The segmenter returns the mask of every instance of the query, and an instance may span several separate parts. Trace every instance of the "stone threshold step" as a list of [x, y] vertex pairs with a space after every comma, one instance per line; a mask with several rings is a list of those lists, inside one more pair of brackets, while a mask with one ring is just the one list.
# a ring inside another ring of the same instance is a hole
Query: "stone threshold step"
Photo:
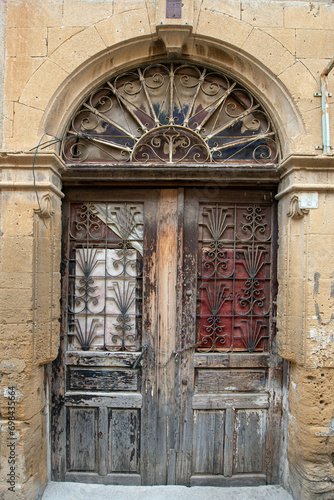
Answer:
[[270, 486], [248, 487], [228, 487], [224, 488], [216, 487], [202, 487], [195, 486], [190, 488], [183, 486], [116, 486], [78, 483], [70, 483], [50, 482], [47, 486], [41, 500], [156, 500], [253, 500], [293, 500], [293, 498], [283, 487], [275, 485]]

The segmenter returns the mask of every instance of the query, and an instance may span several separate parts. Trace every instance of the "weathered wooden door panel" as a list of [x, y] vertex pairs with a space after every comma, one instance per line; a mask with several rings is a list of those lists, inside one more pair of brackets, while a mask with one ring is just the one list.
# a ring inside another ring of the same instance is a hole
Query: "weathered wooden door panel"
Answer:
[[184, 282], [182, 343], [184, 350], [180, 377], [187, 384], [180, 410], [184, 416], [181, 437], [183, 451], [179, 456], [180, 483], [195, 485], [254, 485], [278, 482], [278, 458], [269, 451], [274, 442], [279, 450], [281, 405], [281, 361], [275, 353], [273, 339], [275, 329], [274, 320], [275, 278], [276, 268], [275, 253], [276, 231], [275, 211], [270, 193], [256, 191], [212, 190], [209, 198], [203, 190], [187, 190], [185, 198], [183, 278]]
[[[177, 289], [179, 244], [178, 240], [179, 218], [179, 193], [177, 189], [166, 189], [161, 191], [159, 198], [158, 211], [157, 244], [157, 274], [156, 303], [158, 319], [154, 335], [155, 339], [154, 351], [152, 360], [156, 378], [155, 387], [154, 405], [156, 406], [155, 449], [153, 478], [147, 481], [151, 484], [175, 484], [175, 456], [177, 444], [178, 414], [176, 407], [177, 365], [173, 363], [174, 353], [179, 347], [177, 331]], [[152, 439], [152, 436], [147, 438], [149, 443]]]
[[108, 473], [120, 473], [124, 472], [133, 473], [140, 473], [140, 464], [139, 460], [140, 452], [140, 410], [113, 410], [109, 409], [108, 415], [109, 425], [109, 462]]
[[[141, 360], [152, 339], [151, 331], [156, 316], [150, 312], [155, 291], [155, 259], [149, 258], [145, 249], [149, 249], [154, 254], [156, 246], [156, 220], [157, 192], [153, 189], [148, 195], [138, 191], [126, 192], [110, 192], [103, 203], [97, 198], [74, 201], [64, 207], [64, 254], [63, 333], [59, 358], [55, 364], [52, 420], [53, 442], [53, 477], [58, 480], [78, 481], [111, 484], [142, 484], [140, 447], [143, 429], [148, 427], [141, 415], [143, 403], [142, 392], [143, 383], [148, 387], [151, 379], [149, 369], [145, 371], [146, 380], [142, 379]], [[150, 407], [146, 398], [145, 411], [146, 418], [150, 418]]]
[[233, 474], [254, 473], [265, 474], [265, 463], [264, 459], [266, 420], [266, 410], [249, 409], [251, 410], [238, 409], [235, 413], [233, 467]]
[[219, 474], [223, 470], [224, 464], [225, 413], [225, 410], [194, 410], [194, 417], [193, 444], [193, 470], [195, 474]]
[[279, 453], [280, 434], [282, 366], [274, 346], [274, 326], [276, 220], [271, 193], [267, 191], [178, 189], [138, 190], [131, 191], [68, 192], [69, 202], [65, 211], [63, 323], [64, 332], [59, 359], [55, 362], [52, 421], [53, 443], [53, 479], [116, 484], [252, 485], [277, 482]]
[[69, 443], [67, 451], [67, 470], [73, 472], [98, 472], [97, 468], [98, 442], [98, 434], [99, 430], [98, 421], [99, 408], [86, 408], [69, 407], [67, 410], [67, 442]]

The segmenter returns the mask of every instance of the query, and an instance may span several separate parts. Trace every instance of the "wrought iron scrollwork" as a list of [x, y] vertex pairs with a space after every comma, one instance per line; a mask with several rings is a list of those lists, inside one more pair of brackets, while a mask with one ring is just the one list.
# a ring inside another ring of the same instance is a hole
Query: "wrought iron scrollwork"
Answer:
[[245, 351], [266, 350], [269, 331], [270, 303], [271, 253], [272, 234], [270, 216], [268, 218], [268, 207], [254, 204], [247, 207], [241, 205], [227, 206], [217, 204], [201, 208], [201, 232], [199, 256], [197, 324], [198, 334], [198, 350], [207, 352], [222, 351]]
[[70, 343], [70, 348], [86, 350], [92, 349], [116, 351], [137, 351], [141, 344], [141, 299], [143, 236], [143, 205], [101, 203], [97, 204], [87, 203], [82, 205], [72, 204], [70, 235], [71, 258], [69, 264], [69, 288], [68, 331], [69, 339], [76, 339]]
[[73, 118], [68, 128], [63, 146], [63, 158], [69, 163], [126, 162], [155, 164], [160, 163], [204, 163], [219, 164], [227, 162], [269, 164], [277, 164], [279, 157], [279, 147], [277, 134], [269, 116], [248, 90], [240, 86], [225, 75], [200, 66], [170, 63], [152, 65], [123, 73], [108, 81], [88, 97]]

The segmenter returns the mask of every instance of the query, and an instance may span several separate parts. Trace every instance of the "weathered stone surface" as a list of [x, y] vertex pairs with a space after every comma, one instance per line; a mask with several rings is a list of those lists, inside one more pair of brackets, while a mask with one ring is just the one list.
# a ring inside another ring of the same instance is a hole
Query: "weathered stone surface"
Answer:
[[154, 2], [147, 2], [144, 0], [130, 0], [126, 2], [125, 2], [121, 0], [114, 0], [113, 13], [114, 15], [117, 14], [124, 12], [133, 10], [144, 9], [146, 8], [148, 3], [154, 5]]
[[2, 397], [4, 398], [2, 406], [2, 418], [8, 421], [8, 411], [10, 407], [8, 403], [10, 391], [7, 387], [15, 386], [15, 418], [19, 421], [27, 421], [37, 415], [40, 415], [43, 410], [46, 403], [45, 398], [44, 378], [45, 380], [44, 368], [39, 367], [33, 371], [29, 370], [29, 364], [24, 363], [24, 368], [21, 368], [21, 364], [14, 358], [6, 361], [2, 363], [2, 372], [9, 366], [13, 367], [11, 372], [3, 377], [1, 384]]
[[332, 49], [334, 42], [334, 30], [316, 30], [312, 31], [303, 29], [298, 29], [300, 30], [296, 30], [296, 58], [331, 58], [333, 53]]
[[10, 102], [13, 108], [12, 101], [18, 101], [23, 89], [27, 82], [31, 77], [38, 67], [43, 63], [44, 59], [37, 57], [32, 57], [12, 57], [6, 59], [6, 71], [7, 77], [11, 84], [7, 86], [6, 91], [6, 99]]
[[54, 0], [46, 2], [42, 0], [12, 0], [7, 2], [6, 22], [7, 27], [20, 28], [42, 27], [49, 26], [61, 26], [62, 22], [62, 0]]
[[109, 16], [113, 13], [113, 3], [108, 0], [64, 0], [63, 11], [63, 26], [89, 26]]
[[290, 402], [292, 417], [289, 422], [289, 457], [292, 473], [291, 482], [297, 498], [311, 500], [318, 497], [329, 500], [333, 494], [333, 467], [331, 455], [334, 442], [334, 437], [332, 417], [333, 413], [333, 399], [329, 396], [333, 381], [333, 369], [305, 369], [292, 364], [290, 390]]
[[67, 73], [51, 61], [47, 60], [41, 66], [37, 76], [36, 72], [31, 78], [26, 87], [21, 94], [20, 98], [20, 102], [25, 105], [35, 108], [44, 109], [48, 102], [50, 95], [57, 89], [60, 84], [66, 77]]
[[148, 15], [146, 9], [140, 9], [138, 10], [131, 10], [113, 16], [96, 24], [96, 28], [103, 41], [107, 47], [118, 43], [124, 41], [128, 38], [129, 26], [133, 26], [133, 31], [132, 33], [134, 37], [142, 36], [151, 33]]
[[15, 191], [12, 193], [4, 193], [3, 198], [3, 206], [2, 213], [3, 217], [2, 232], [4, 237], [10, 236], [14, 237], [27, 236], [32, 236], [33, 229], [32, 225], [33, 219], [33, 208], [27, 204], [27, 200], [23, 200], [21, 193]]
[[314, 96], [314, 92], [318, 91], [319, 86], [313, 77], [303, 64], [298, 61], [293, 61], [293, 63], [285, 68], [280, 74], [280, 79], [285, 85], [289, 85], [289, 89], [291, 94], [297, 101], [297, 102], [301, 99], [312, 99]]
[[304, 29], [308, 28], [312, 30], [333, 29], [334, 23], [334, 12], [332, 4], [329, 2], [305, 2], [288, 2], [286, 6], [284, 6], [284, 22], [286, 28], [300, 28]]
[[[30, 236], [23, 237], [13, 236], [3, 236], [2, 239], [2, 253], [3, 251], [2, 268], [7, 272], [16, 272], [18, 271], [23, 272], [27, 265], [29, 268], [32, 264], [32, 259], [33, 241]], [[15, 259], [13, 259], [13, 255], [15, 255]]]
[[56, 49], [66, 41], [84, 29], [83, 27], [70, 27], [63, 26], [59, 27], [54, 27], [48, 28], [48, 55], [52, 54]]
[[246, 22], [255, 26], [260, 27], [283, 27], [284, 23], [284, 12], [280, 3], [255, 2], [253, 1], [247, 0], [242, 2], [241, 19]]
[[[165, 49], [157, 34], [157, 25], [188, 25], [192, 31], [178, 60], [218, 67], [249, 88], [269, 111], [280, 135], [284, 155], [294, 154], [294, 161], [280, 167], [278, 222], [279, 229], [277, 322], [278, 330], [277, 342], [279, 353], [291, 362], [288, 454], [290, 475], [287, 479], [297, 500], [333, 500], [334, 405], [333, 400], [334, 318], [334, 233], [332, 219], [334, 207], [334, 183], [333, 152], [326, 156], [314, 148], [322, 145], [321, 100], [313, 94], [320, 91], [320, 74], [333, 56], [334, 36], [334, 6], [330, 1], [278, 1], [184, 0], [181, 19], [166, 19], [166, 3], [159, 0], [7, 0], [3, 24], [6, 29], [6, 61], [4, 79], [4, 150], [23, 151], [25, 160], [17, 154], [10, 167], [1, 163], [1, 191], [0, 364], [2, 427], [1, 467], [6, 468], [8, 457], [3, 450], [8, 427], [5, 390], [13, 383], [17, 389], [18, 469], [19, 473], [15, 497], [24, 500], [34, 500], [39, 497], [46, 482], [45, 386], [44, 365], [56, 357], [59, 343], [60, 289], [61, 179], [51, 155], [32, 172], [32, 153], [24, 155], [38, 143], [45, 132], [61, 134], [81, 101], [97, 85], [115, 72], [146, 62], [164, 60]], [[306, 213], [291, 214], [291, 198], [301, 192], [318, 192], [320, 205]], [[38, 205], [34, 188], [34, 176], [37, 191], [46, 212], [46, 228], [37, 212]], [[333, 147], [334, 127], [333, 96], [329, 99], [331, 143]], [[14, 498], [2, 482], [0, 496], [6, 500]], [[334, 93], [334, 70], [328, 77], [330, 92]], [[305, 156], [304, 164], [297, 154]]]
[[241, 0], [204, 0], [202, 4], [202, 9], [220, 13], [234, 17], [240, 20], [241, 14]]
[[6, 52], [8, 57], [16, 57], [39, 56], [41, 57], [46, 55], [47, 47], [47, 28], [45, 27], [41, 28], [37, 27], [35, 28], [8, 28], [6, 35]]
[[7, 138], [6, 145], [9, 150], [16, 150], [21, 151], [26, 149], [30, 149], [37, 145], [42, 135], [39, 130], [39, 124], [43, 115], [43, 111], [15, 102], [14, 105], [14, 109], [15, 119], [13, 125], [13, 134], [12, 138]]
[[19, 354], [26, 363], [31, 362], [32, 358], [32, 352], [33, 327], [32, 323], [27, 322], [26, 324], [18, 324], [14, 325], [10, 324], [5, 324], [0, 326], [0, 333], [1, 337], [0, 342], [0, 346], [2, 353], [2, 359], [7, 360], [17, 356]]
[[243, 23], [229, 16], [219, 13], [205, 10], [200, 12], [199, 16], [199, 20], [195, 30], [196, 33], [203, 36], [207, 36], [218, 39], [221, 38], [226, 42], [241, 47], [245, 42], [253, 29], [248, 23]]
[[[290, 67], [295, 61], [290, 51], [286, 50], [281, 44], [271, 37], [270, 37], [263, 31], [257, 28], [254, 28], [247, 39], [242, 45], [243, 49], [257, 58], [266, 66], [271, 68], [275, 74], [280, 75], [285, 69]], [[260, 46], [262, 50], [258, 50]]]
[[69, 73], [79, 66], [83, 62], [93, 55], [98, 53], [106, 48], [106, 47], [94, 25], [74, 35], [56, 49], [50, 57], [52, 61]]
[[[15, 420], [15, 440], [9, 442], [15, 442], [15, 451], [16, 455], [15, 460], [15, 487], [14, 492], [15, 498], [25, 500], [36, 499], [42, 491], [41, 484], [45, 483], [47, 475], [46, 464], [46, 457], [45, 420], [43, 417], [43, 413], [39, 412], [33, 417], [25, 421]], [[2, 448], [7, 451], [2, 462], [2, 470], [8, 472], [8, 456], [7, 449], [8, 439], [8, 421], [2, 420], [2, 431], [0, 436]], [[2, 490], [2, 499], [7, 500], [13, 499], [13, 492], [8, 490], [8, 484]], [[28, 477], [29, 481], [21, 482], [21, 477]]]
[[295, 54], [296, 49], [295, 30], [291, 29], [277, 28], [276, 27], [270, 28], [266, 28], [266, 27], [262, 29], [264, 31], [271, 36], [276, 40], [281, 43], [284, 47], [290, 51], [292, 55], [296, 55]]

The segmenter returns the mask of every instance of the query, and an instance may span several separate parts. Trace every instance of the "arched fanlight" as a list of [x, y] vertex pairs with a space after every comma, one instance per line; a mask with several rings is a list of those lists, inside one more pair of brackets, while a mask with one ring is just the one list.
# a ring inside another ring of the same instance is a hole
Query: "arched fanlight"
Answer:
[[279, 157], [279, 146], [277, 134], [268, 115], [249, 91], [219, 72], [195, 65], [167, 63], [139, 68], [123, 73], [108, 81], [88, 97], [73, 117], [66, 133], [67, 138], [63, 143], [63, 157], [67, 163], [81, 163], [85, 164], [100, 163], [177, 164], [183, 163], [202, 164], [277, 164]]

